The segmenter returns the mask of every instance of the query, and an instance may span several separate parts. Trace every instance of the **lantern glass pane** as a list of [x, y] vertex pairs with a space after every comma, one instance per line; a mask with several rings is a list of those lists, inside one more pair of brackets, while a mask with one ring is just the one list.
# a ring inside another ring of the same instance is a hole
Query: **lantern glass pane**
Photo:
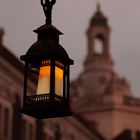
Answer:
[[[27, 86], [25, 90], [26, 90], [26, 94], [27, 96], [31, 96], [36, 94], [38, 81], [39, 69], [37, 66], [30, 64], [28, 64], [27, 67], [26, 71], [27, 73], [27, 81], [26, 86]], [[29, 80], [30, 79], [32, 80]]]
[[46, 94], [50, 93], [50, 61], [42, 61], [42, 62], [39, 72], [38, 82], [37, 91], [37, 95], [42, 94]]
[[64, 71], [63, 70], [64, 65], [59, 62], [56, 62], [55, 71], [55, 94], [59, 96], [63, 96], [63, 91], [62, 93], [63, 85], [63, 75]]

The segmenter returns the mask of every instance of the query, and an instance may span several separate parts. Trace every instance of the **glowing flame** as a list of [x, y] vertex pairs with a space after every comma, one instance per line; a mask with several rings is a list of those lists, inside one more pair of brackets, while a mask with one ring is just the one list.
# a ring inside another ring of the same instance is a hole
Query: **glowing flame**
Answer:
[[40, 68], [39, 77], [37, 89], [37, 94], [46, 94], [50, 92], [50, 66], [44, 66]]
[[[45, 94], [50, 93], [50, 82], [51, 70], [51, 66], [49, 65], [47, 66], [42, 66], [40, 67], [39, 76], [37, 89], [37, 93], [38, 95], [41, 94]], [[62, 96], [62, 92], [63, 80], [63, 70], [56, 66], [55, 67], [55, 94], [59, 95], [57, 96]], [[42, 64], [46, 64], [45, 63], [47, 64], [47, 61], [43, 61], [45, 62], [42, 62]], [[60, 62], [59, 65], [62, 65]]]

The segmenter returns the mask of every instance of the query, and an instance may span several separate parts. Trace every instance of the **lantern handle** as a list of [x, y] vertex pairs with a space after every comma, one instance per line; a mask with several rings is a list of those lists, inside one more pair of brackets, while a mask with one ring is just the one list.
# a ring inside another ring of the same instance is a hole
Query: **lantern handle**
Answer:
[[45, 16], [46, 16], [46, 24], [51, 24], [52, 22], [52, 10], [53, 6], [56, 2], [56, 0], [41, 0], [41, 4], [43, 8]]

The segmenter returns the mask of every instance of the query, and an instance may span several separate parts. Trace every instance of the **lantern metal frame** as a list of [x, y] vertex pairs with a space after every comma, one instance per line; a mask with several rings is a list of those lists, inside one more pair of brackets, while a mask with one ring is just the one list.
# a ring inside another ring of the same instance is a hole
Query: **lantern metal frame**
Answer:
[[[26, 54], [21, 56], [21, 60], [25, 62], [24, 81], [24, 86], [23, 105], [22, 112], [30, 116], [41, 119], [49, 118], [67, 116], [69, 116], [73, 113], [71, 113], [69, 104], [70, 102], [70, 97], [69, 93], [70, 89], [70, 65], [74, 64], [74, 60], [70, 59], [67, 53], [63, 47], [59, 44], [59, 35], [63, 34], [55, 27], [51, 24], [51, 13], [52, 8], [55, 3], [56, 0], [46, 0], [46, 4], [41, 0], [41, 4], [43, 7], [46, 17], [46, 24], [43, 25], [34, 31], [34, 32], [38, 34], [38, 39], [29, 49]], [[47, 61], [49, 62], [50, 70], [50, 93], [46, 93], [39, 95], [27, 95], [28, 89], [27, 91], [28, 86], [27, 81], [28, 83], [28, 74], [29, 72], [38, 74], [39, 76], [39, 69], [41, 66], [42, 61]], [[55, 94], [55, 68], [56, 66], [62, 69], [63, 69], [63, 82], [62, 97]]]

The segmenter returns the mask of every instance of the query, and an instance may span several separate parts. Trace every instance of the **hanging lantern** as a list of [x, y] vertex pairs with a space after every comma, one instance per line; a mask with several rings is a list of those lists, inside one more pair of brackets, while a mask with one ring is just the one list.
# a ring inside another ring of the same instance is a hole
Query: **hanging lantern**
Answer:
[[[72, 65], [74, 61], [70, 59], [67, 53], [63, 47], [59, 44], [59, 37], [62, 33], [51, 24], [51, 12], [52, 8], [55, 3], [55, 0], [52, 0], [48, 3], [43, 3], [43, 1], [41, 1], [46, 17], [46, 24], [40, 27], [34, 31], [38, 35], [38, 39], [29, 49], [25, 55], [21, 56], [21, 61], [22, 59], [25, 63], [24, 85], [24, 89], [23, 106], [22, 112], [30, 116], [43, 119], [44, 118], [67, 116], [71, 115], [70, 109], [69, 106], [69, 94], [70, 78], [69, 80], [70, 74], [70, 65]], [[34, 79], [36, 86], [36, 91], [33, 93], [27, 93], [28, 89], [28, 76], [31, 76], [31, 74]]]

